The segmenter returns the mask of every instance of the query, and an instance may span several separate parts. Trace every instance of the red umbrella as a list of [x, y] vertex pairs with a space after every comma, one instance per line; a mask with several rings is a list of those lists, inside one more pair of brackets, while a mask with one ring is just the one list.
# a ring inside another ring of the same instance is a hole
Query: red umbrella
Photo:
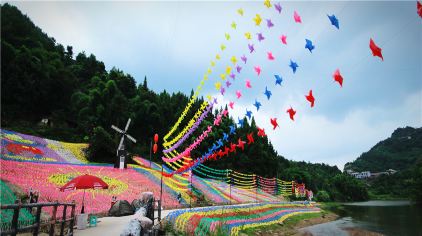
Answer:
[[108, 184], [106, 183], [101, 179], [95, 176], [94, 176], [86, 174], [81, 176], [76, 177], [60, 188], [60, 191], [66, 191], [78, 189], [84, 189], [84, 193], [83, 197], [81, 213], [83, 214], [84, 212], [84, 203], [85, 189], [108, 189]]

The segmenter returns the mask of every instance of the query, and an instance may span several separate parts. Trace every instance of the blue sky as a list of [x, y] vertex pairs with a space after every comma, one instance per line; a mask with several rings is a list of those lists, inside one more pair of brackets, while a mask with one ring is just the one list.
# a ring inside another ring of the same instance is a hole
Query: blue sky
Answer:
[[[273, 8], [267, 9], [262, 1], [240, 2], [213, 1], [187, 2], [158, 1], [154, 2], [10, 2], [31, 18], [36, 25], [63, 45], [72, 45], [75, 52], [93, 53], [110, 69], [114, 66], [133, 76], [140, 83], [146, 75], [149, 87], [158, 92], [163, 90], [188, 93], [195, 88], [217, 53], [222, 56], [204, 88], [203, 95], [209, 94], [219, 96], [219, 104], [235, 101], [235, 109], [229, 112], [236, 118], [245, 114], [246, 109], [254, 111], [258, 126], [264, 127], [277, 152], [289, 159], [316, 162], [324, 162], [342, 168], [345, 163], [353, 160], [381, 140], [389, 137], [395, 128], [407, 126], [422, 127], [422, 20], [416, 13], [416, 2], [304, 2], [281, 2], [283, 9], [280, 15]], [[232, 56], [239, 57], [244, 54], [249, 60], [223, 98], [213, 87]], [[384, 61], [372, 56], [369, 49], [370, 37], [383, 49]], [[254, 35], [255, 53], [249, 54], [246, 40], [243, 35], [247, 30]], [[339, 67], [344, 79], [343, 89], [333, 82], [332, 74]], [[304, 96], [312, 88], [317, 102], [311, 109]], [[330, 25], [327, 14], [335, 14], [340, 22], [340, 31]], [[289, 120], [286, 111], [291, 105], [297, 112], [295, 123]], [[273, 131], [269, 121], [270, 117], [277, 117], [281, 127]], [[305, 38], [311, 39], [316, 47], [311, 54], [305, 47]], [[299, 64], [298, 72], [293, 74], [288, 65], [291, 58]], [[284, 79], [282, 87], [275, 86], [274, 74], [280, 74]], [[260, 27], [254, 25], [253, 18], [258, 12], [264, 20]], [[301, 15], [303, 24], [293, 22], [293, 14], [295, 10]], [[256, 98], [264, 105], [258, 113], [252, 105]], [[266, 38], [262, 43], [257, 42], [255, 33], [262, 32]], [[259, 77], [252, 71], [257, 64], [264, 69]], [[266, 85], [273, 95], [269, 101], [263, 95]], [[276, 57], [275, 61], [267, 61], [266, 54], [270, 50]], [[280, 34], [287, 34], [287, 45], [280, 44]], [[271, 19], [275, 26], [270, 29], [266, 28], [265, 19]], [[242, 90], [242, 99], [235, 99], [235, 90]], [[245, 89], [245, 79], [251, 80], [252, 89]], [[236, 13], [237, 8], [243, 8], [245, 13], [243, 17]], [[222, 42], [228, 47], [223, 53], [219, 48]], [[230, 33], [232, 39], [225, 41], [224, 33]], [[229, 26], [233, 21], [237, 23], [237, 30]]]

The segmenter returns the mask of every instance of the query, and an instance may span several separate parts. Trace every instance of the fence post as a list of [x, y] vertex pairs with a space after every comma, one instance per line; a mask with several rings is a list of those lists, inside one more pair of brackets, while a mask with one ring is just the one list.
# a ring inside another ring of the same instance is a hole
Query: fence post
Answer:
[[64, 228], [66, 221], [67, 209], [67, 205], [64, 205], [62, 220], [61, 224], [60, 233], [61, 236], [64, 235]]
[[33, 233], [34, 236], [37, 236], [39, 232], [40, 226], [41, 228], [40, 219], [42, 206], [40, 205], [38, 205], [36, 211], [36, 219], [35, 219], [37, 227], [35, 229]]
[[50, 236], [54, 236], [56, 220], [56, 216], [58, 205], [59, 204], [58, 201], [56, 201], [54, 206], [53, 207], [52, 218], [50, 223], [50, 227], [49, 234]]
[[18, 219], [21, 206], [21, 202], [18, 200], [16, 200], [15, 203], [18, 204], [17, 208], [14, 209], [14, 212], [12, 220], [12, 227], [13, 231], [12, 235], [17, 235], [18, 231]]
[[76, 204], [74, 200], [73, 199], [72, 203], [71, 218], [69, 227], [70, 231], [68, 235], [72, 236], [73, 234], [73, 230], [75, 219], [75, 210]]

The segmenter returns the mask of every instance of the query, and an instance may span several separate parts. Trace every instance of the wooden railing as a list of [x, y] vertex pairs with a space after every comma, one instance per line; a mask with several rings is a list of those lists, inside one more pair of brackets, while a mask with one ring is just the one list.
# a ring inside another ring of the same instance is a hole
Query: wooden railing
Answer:
[[[73, 227], [75, 223], [75, 203], [62, 203], [56, 202], [48, 203], [37, 203], [23, 204], [18, 202], [15, 204], [5, 205], [1, 205], [1, 210], [13, 210], [13, 216], [10, 228], [1, 228], [1, 236], [6, 235], [16, 235], [19, 233], [27, 232], [31, 232], [35, 235], [39, 235], [41, 226], [47, 226], [48, 230], [50, 236], [55, 236], [56, 225], [60, 225], [60, 235], [64, 235], [65, 227], [66, 223], [69, 222], [68, 226], [69, 230], [67, 235], [73, 235]], [[30, 225], [19, 226], [18, 221], [20, 209], [30, 209], [30, 213], [34, 207], [35, 209], [35, 221]], [[53, 208], [51, 216], [49, 220], [41, 222], [41, 216], [42, 208], [46, 207], [51, 207]], [[63, 213], [61, 219], [56, 217], [57, 210], [59, 206], [63, 206]], [[69, 207], [71, 211], [69, 219], [67, 217], [67, 211]]]

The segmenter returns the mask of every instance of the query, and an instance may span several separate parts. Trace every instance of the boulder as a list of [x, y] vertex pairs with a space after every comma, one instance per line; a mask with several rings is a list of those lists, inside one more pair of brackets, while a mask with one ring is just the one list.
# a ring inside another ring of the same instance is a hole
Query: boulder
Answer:
[[134, 209], [130, 203], [128, 201], [124, 200], [119, 200], [111, 207], [108, 213], [109, 216], [123, 216], [130, 215], [134, 214]]

